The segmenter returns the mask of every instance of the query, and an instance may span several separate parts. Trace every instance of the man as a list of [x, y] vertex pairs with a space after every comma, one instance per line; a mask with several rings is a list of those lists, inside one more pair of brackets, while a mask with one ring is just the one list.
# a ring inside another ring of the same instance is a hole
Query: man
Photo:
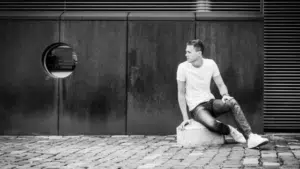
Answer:
[[[187, 41], [186, 52], [187, 61], [180, 63], [177, 70], [178, 98], [179, 106], [183, 117], [183, 121], [180, 125], [181, 128], [190, 123], [187, 111], [190, 111], [193, 118], [205, 126], [211, 131], [216, 132], [222, 135], [231, 135], [236, 142], [241, 143], [247, 143], [248, 148], [255, 148], [268, 143], [268, 139], [262, 137], [256, 134], [252, 133], [251, 128], [248, 123], [240, 106], [234, 98], [230, 96], [221, 76], [217, 64], [211, 59], [203, 58], [204, 46], [202, 42], [199, 39], [195, 40]], [[215, 118], [227, 112], [232, 112], [239, 128], [243, 130], [243, 135], [233, 127], [220, 122]], [[213, 79], [217, 86], [222, 97], [222, 99], [215, 99], [214, 95], [211, 93], [210, 88], [211, 79]]]

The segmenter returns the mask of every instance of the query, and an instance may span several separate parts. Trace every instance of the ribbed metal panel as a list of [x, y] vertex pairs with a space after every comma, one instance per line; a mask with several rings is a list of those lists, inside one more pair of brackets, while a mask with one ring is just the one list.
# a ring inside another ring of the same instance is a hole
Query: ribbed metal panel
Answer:
[[233, 0], [228, 1], [216, 0], [211, 0], [177, 1], [179, 2], [174, 1], [170, 2], [162, 1], [143, 1], [136, 2], [122, 1], [107, 1], [107, 2], [99, 0], [97, 1], [68, 1], [59, 0], [55, 1], [31, 1], [23, 2], [19, 1], [7, 2], [0, 2], [0, 10], [5, 11], [11, 10], [16, 11], [43, 11], [47, 10], [54, 11], [111, 11], [246, 11], [261, 12], [261, 4], [260, 0], [249, 0], [245, 1]]
[[263, 9], [264, 15], [264, 68], [264, 130], [274, 132], [300, 132], [300, 18], [300, 2], [296, 1], [287, 1], [265, 0]]

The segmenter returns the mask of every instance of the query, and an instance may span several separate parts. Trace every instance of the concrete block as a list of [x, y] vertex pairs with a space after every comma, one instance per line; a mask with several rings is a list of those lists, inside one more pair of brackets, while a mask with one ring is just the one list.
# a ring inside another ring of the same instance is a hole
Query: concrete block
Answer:
[[224, 144], [225, 140], [223, 136], [217, 133], [209, 131], [207, 128], [200, 123], [194, 120], [191, 120], [191, 124], [187, 125], [183, 130], [178, 127], [176, 129], [177, 139], [177, 143], [183, 146], [187, 146], [185, 147], [192, 146], [202, 146], [213, 145]]

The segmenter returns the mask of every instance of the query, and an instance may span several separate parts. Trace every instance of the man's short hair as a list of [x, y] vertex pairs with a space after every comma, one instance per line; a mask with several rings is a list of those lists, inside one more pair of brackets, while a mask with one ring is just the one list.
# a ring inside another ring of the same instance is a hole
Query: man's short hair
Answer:
[[203, 54], [204, 50], [204, 45], [202, 41], [198, 39], [193, 39], [195, 40], [191, 40], [187, 42], [187, 45], [191, 45], [196, 49], [194, 50], [199, 51], [200, 50]]

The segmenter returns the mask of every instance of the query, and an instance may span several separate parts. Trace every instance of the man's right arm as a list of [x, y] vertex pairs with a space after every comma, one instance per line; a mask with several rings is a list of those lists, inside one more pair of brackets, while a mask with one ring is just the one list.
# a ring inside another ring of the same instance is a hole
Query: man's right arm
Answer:
[[185, 96], [186, 89], [185, 87], [185, 83], [186, 82], [177, 80], [178, 90], [178, 101], [181, 112], [183, 117], [183, 121], [189, 120], [189, 118], [187, 112], [187, 108]]

